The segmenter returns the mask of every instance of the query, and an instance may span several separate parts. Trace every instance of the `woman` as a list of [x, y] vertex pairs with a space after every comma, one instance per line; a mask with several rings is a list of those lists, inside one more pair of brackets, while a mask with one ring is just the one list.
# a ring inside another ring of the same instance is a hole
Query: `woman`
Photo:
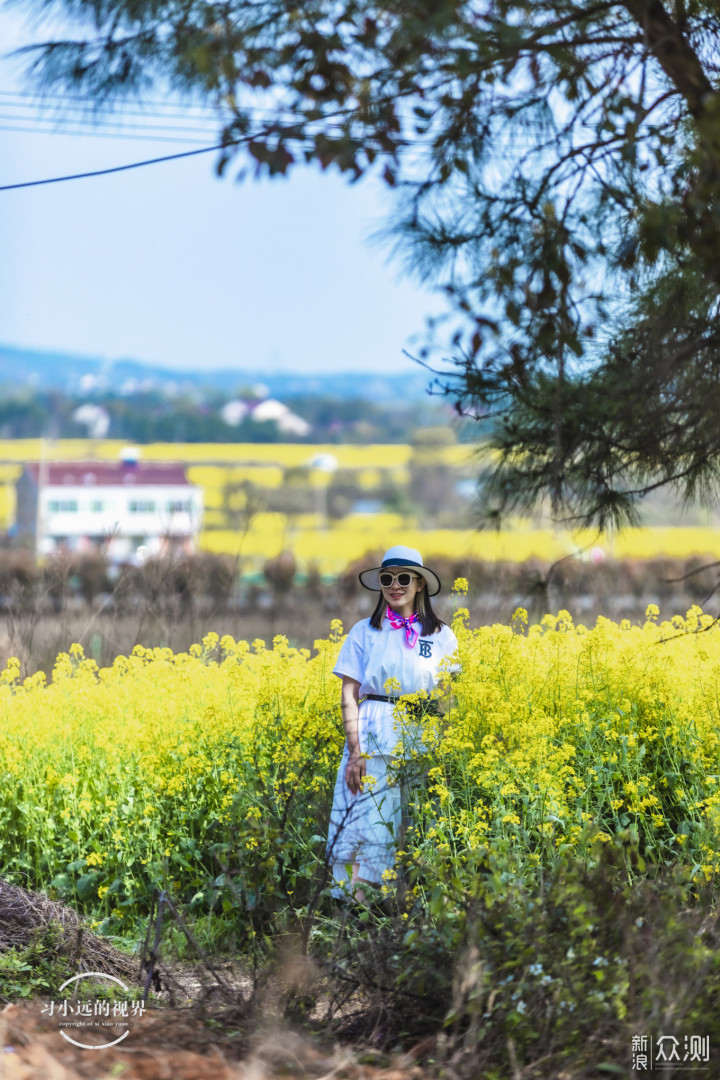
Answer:
[[[424, 566], [420, 552], [400, 544], [387, 550], [380, 566], [360, 573], [360, 582], [365, 588], [380, 593], [374, 615], [355, 624], [346, 637], [333, 672], [342, 679], [342, 711], [346, 741], [334, 791], [327, 850], [334, 880], [333, 895], [342, 897], [349, 890], [362, 902], [363, 894], [356, 884], [382, 885], [384, 872], [392, 870], [401, 824], [401, 789], [387, 774], [399, 736], [394, 720], [394, 701], [401, 695], [433, 690], [444, 672], [458, 669], [447, 661], [457, 650], [457, 638], [433, 611], [429, 598], [440, 592], [441, 584], [435, 572]], [[393, 679], [391, 692], [385, 684]]]

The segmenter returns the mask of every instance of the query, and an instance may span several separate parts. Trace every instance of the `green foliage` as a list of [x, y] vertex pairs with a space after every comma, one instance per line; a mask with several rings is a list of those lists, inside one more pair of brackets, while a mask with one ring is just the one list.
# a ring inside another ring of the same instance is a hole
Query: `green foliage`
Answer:
[[551, 854], [542, 872], [529, 874], [527, 865], [512, 853], [502, 854], [488, 848], [475, 863], [472, 884], [459, 888], [460, 862], [451, 858], [420, 904], [412, 887], [404, 905], [391, 914], [371, 906], [365, 919], [348, 923], [345, 943], [332, 962], [343, 980], [355, 980], [366, 1008], [346, 1021], [338, 1019], [339, 1030], [358, 1038], [380, 1029], [386, 1046], [409, 1043], [433, 1032], [441, 1036], [432, 1053], [437, 1063], [461, 1077], [502, 1078], [521, 1068], [527, 1077], [545, 1077], [561, 1069], [573, 1076], [596, 1075], [592, 1070], [628, 1071], [633, 1035], [690, 1034], [720, 1036], [720, 924], [709, 894], [699, 895], [684, 869], [663, 870], [645, 863], [630, 833], [605, 844], [597, 842], [587, 862], [567, 853]]
[[73, 973], [73, 968], [67, 953], [67, 943], [64, 939], [62, 930], [52, 923], [37, 932], [30, 944], [0, 950], [0, 997], [9, 1000], [56, 994], [60, 985]]

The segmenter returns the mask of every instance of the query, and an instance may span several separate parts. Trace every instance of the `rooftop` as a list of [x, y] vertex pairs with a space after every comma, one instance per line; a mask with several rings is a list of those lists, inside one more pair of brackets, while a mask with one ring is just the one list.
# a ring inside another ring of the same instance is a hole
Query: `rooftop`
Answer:
[[[45, 464], [43, 480], [45, 486], [136, 486], [149, 485], [190, 486], [185, 473], [185, 467], [177, 462], [168, 464], [88, 461], [90, 462], [54, 462]], [[35, 462], [26, 464], [26, 470], [36, 485], [39, 481], [40, 463]]]

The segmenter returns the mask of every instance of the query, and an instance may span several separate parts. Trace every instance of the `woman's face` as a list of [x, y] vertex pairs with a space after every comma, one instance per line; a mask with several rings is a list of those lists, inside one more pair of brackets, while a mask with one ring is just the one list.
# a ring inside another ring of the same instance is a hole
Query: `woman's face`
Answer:
[[[404, 571], [400, 568], [395, 568], [385, 572], [393, 576], [393, 581], [388, 585], [381, 585], [383, 596], [391, 608], [401, 617], [406, 618], [416, 609], [416, 596], [425, 588], [426, 583], [424, 578], [409, 571]], [[411, 573], [410, 583], [402, 586], [397, 580], [398, 576], [403, 576]]]

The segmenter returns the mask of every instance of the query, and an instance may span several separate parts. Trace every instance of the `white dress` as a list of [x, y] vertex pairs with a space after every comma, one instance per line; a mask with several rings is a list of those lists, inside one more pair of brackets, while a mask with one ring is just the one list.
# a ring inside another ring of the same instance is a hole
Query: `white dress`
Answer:
[[[374, 783], [365, 783], [364, 790], [353, 796], [346, 783], [345, 774], [349, 753], [346, 741], [335, 785], [326, 856], [333, 869], [333, 895], [342, 896], [349, 876], [347, 866], [358, 863], [358, 876], [366, 881], [382, 883], [384, 872], [393, 869], [397, 837], [401, 823], [401, 790], [392, 773], [393, 751], [400, 739], [392, 702], [360, 700], [358, 723], [360, 751], [370, 756], [366, 762], [366, 776], [373, 778]], [[459, 671], [459, 665], [450, 661], [457, 649], [457, 638], [446, 624], [436, 634], [421, 635], [411, 649], [408, 645], [405, 629], [394, 629], [385, 617], [380, 631], [371, 627], [369, 619], [362, 620], [351, 629], [340, 651], [334, 670], [334, 675], [351, 677], [359, 682], [361, 699], [368, 694], [398, 696], [424, 690], [429, 693], [438, 684], [443, 671]], [[388, 679], [395, 679], [400, 689], [387, 689]], [[418, 736], [414, 744], [420, 751], [424, 747]], [[402, 736], [407, 743], [407, 730]]]

